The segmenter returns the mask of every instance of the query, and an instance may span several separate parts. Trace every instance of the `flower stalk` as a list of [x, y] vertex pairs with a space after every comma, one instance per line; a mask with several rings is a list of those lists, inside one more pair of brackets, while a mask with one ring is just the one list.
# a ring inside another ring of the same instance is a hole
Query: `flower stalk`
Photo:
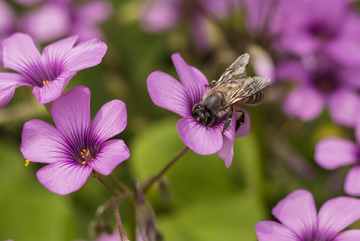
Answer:
[[186, 146], [167, 164], [157, 175], [156, 175], [149, 178], [142, 183], [142, 190], [145, 195], [147, 192], [154, 183], [159, 180], [166, 171], [181, 157], [190, 149]]
[[113, 209], [115, 218], [119, 232], [120, 238], [121, 241], [129, 241], [129, 240], [126, 235], [122, 225], [120, 214], [118, 207], [119, 203], [119, 201], [117, 198], [113, 200]]
[[118, 194], [104, 181], [98, 173], [95, 173], [95, 176], [98, 181], [112, 194], [115, 196], [118, 196]]

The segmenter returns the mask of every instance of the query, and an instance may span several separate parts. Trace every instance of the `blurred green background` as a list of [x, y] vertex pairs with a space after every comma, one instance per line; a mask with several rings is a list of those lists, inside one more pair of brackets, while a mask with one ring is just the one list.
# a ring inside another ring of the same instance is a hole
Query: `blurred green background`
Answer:
[[[341, 168], [331, 172], [324, 170], [316, 165], [313, 159], [314, 147], [317, 141], [330, 134], [354, 139], [352, 130], [335, 126], [325, 111], [316, 121], [305, 123], [285, 117], [281, 110], [281, 99], [292, 86], [276, 84], [266, 89], [267, 98], [262, 105], [248, 108], [251, 120], [251, 130], [247, 136], [235, 140], [233, 165], [228, 170], [218, 155], [200, 156], [189, 150], [164, 176], [165, 194], [156, 184], [150, 191], [147, 196], [155, 211], [159, 231], [163, 236], [163, 240], [175, 241], [222, 240], [256, 240], [254, 224], [260, 221], [272, 219], [271, 210], [277, 202], [295, 189], [308, 189], [313, 193], [318, 207], [332, 197], [343, 195], [342, 183], [348, 168]], [[185, 146], [178, 135], [176, 126], [179, 116], [152, 103], [146, 87], [147, 76], [157, 69], [179, 78], [171, 61], [171, 53], [179, 52], [187, 63], [200, 69], [209, 80], [217, 79], [239, 53], [222, 44], [222, 35], [217, 36], [216, 49], [210, 54], [205, 56], [197, 55], [192, 45], [186, 28], [181, 26], [167, 33], [156, 35], [147, 34], [140, 27], [137, 17], [140, 1], [111, 0], [114, 10], [112, 18], [101, 26], [105, 32], [108, 51], [100, 65], [81, 71], [72, 79], [66, 90], [79, 85], [87, 85], [91, 92], [91, 112], [93, 117], [103, 104], [113, 99], [120, 99], [126, 103], [128, 118], [127, 128], [115, 138], [123, 139], [130, 149], [131, 157], [115, 169], [114, 175], [131, 189], [134, 178], [141, 181], [150, 175], [156, 173]], [[0, 110], [0, 240], [11, 239], [18, 241], [35, 241], [91, 240], [95, 238], [90, 227], [98, 207], [110, 199], [111, 195], [95, 179], [91, 179], [79, 190], [64, 197], [50, 192], [37, 181], [35, 174], [43, 165], [31, 162], [28, 168], [24, 166], [25, 161], [19, 149], [23, 124], [27, 121], [36, 118], [53, 124], [51, 117], [31, 93], [31, 88], [21, 87], [16, 90], [14, 97], [7, 106]], [[135, 211], [132, 202], [120, 204], [120, 211], [127, 236], [135, 241]], [[115, 225], [114, 217], [110, 215], [109, 222]], [[249, 74], [253, 75], [252, 69], [249, 65]], [[221, 24], [230, 24], [224, 20]], [[359, 228], [359, 223], [352, 226]]]

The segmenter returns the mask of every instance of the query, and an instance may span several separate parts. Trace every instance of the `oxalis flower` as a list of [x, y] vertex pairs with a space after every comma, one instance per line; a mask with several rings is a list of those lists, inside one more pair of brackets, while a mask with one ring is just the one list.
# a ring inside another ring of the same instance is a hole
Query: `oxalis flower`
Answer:
[[3, 64], [5, 68], [11, 69], [19, 73], [0, 73], [0, 108], [6, 105], [12, 97], [16, 88], [23, 85], [32, 86], [34, 95], [38, 98], [40, 104], [44, 104], [53, 101], [59, 97], [72, 77], [80, 70], [94, 66], [100, 63], [107, 49], [107, 45], [97, 39], [93, 39], [80, 43], [74, 47], [75, 42], [77, 41], [78, 36], [72, 36], [53, 43], [44, 48], [42, 55], [39, 52], [30, 36], [22, 33], [15, 33], [2, 43]]
[[356, 116], [360, 108], [360, 97], [356, 91], [359, 89], [359, 69], [341, 66], [324, 56], [320, 55], [313, 61], [302, 61], [303, 63], [296, 60], [284, 61], [277, 66], [277, 75], [278, 79], [294, 80], [299, 85], [287, 97], [284, 101], [283, 109], [287, 115], [297, 117], [304, 121], [309, 121], [315, 119], [321, 114], [325, 107], [328, 107], [329, 114], [333, 121], [338, 124], [349, 127], [354, 127], [356, 120]]
[[219, 156], [225, 163], [226, 167], [230, 167], [233, 157], [233, 149], [235, 137], [241, 137], [246, 135], [250, 128], [250, 121], [248, 113], [244, 110], [245, 116], [244, 123], [235, 132], [236, 126], [237, 113], [235, 113], [232, 120], [229, 128], [222, 134], [223, 129], [226, 119], [226, 117], [213, 127], [207, 127], [197, 122], [192, 115], [192, 109], [194, 105], [200, 102], [203, 95], [210, 90], [208, 81], [201, 71], [194, 67], [187, 65], [179, 53], [172, 54], [172, 59], [179, 76], [181, 83], [167, 74], [160, 71], [156, 71], [150, 74], [147, 80], [148, 91], [153, 102], [159, 106], [174, 112], [182, 117], [177, 124], [179, 134], [185, 145], [195, 152], [201, 155], [209, 155], [217, 152]]
[[325, 138], [318, 142], [315, 148], [315, 155], [314, 157], [317, 163], [324, 168], [330, 170], [335, 169], [342, 166], [349, 165], [354, 165], [349, 171], [345, 179], [344, 185], [344, 189], [347, 194], [360, 196], [360, 144], [360, 121], [358, 117], [357, 119], [355, 128], [356, 130], [356, 134], [357, 144], [347, 139], [336, 137], [329, 137]]
[[360, 230], [348, 230], [339, 232], [354, 222], [360, 219], [360, 200], [352, 197], [336, 197], [324, 203], [317, 215], [314, 199], [311, 193], [306, 190], [296, 190], [291, 193], [273, 208], [272, 213], [281, 223], [273, 221], [263, 221], [256, 224], [255, 229], [259, 241], [346, 241], [359, 240], [360, 234]]
[[46, 163], [50, 164], [40, 169], [37, 173], [38, 180], [47, 188], [51, 191], [62, 195], [70, 193], [77, 190], [84, 184], [91, 173], [95, 171], [103, 175], [109, 175], [118, 164], [129, 158], [129, 151], [123, 141], [118, 139], [106, 141], [108, 139], [122, 132], [126, 126], [127, 122], [127, 115], [125, 105], [121, 100], [114, 100], [107, 103], [101, 108], [90, 124], [90, 92], [88, 88], [83, 86], [78, 86], [69, 91], [64, 94], [54, 102], [51, 108], [51, 112], [56, 128], [49, 124], [40, 120], [31, 120], [25, 123], [22, 135], [22, 143], [20, 149], [27, 161]]

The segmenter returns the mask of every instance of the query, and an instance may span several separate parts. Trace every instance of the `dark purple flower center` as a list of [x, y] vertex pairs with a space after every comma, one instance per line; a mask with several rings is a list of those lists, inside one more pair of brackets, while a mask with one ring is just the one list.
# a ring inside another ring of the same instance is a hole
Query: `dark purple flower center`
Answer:
[[77, 163], [85, 165], [92, 161], [96, 156], [98, 153], [98, 148], [99, 147], [96, 146], [92, 147], [80, 150], [75, 153], [74, 152], [74, 157], [77, 162]]
[[320, 23], [314, 23], [310, 25], [309, 24], [308, 29], [309, 33], [321, 42], [326, 42], [335, 37], [335, 32], [325, 25], [326, 24]]
[[331, 93], [339, 87], [339, 82], [335, 74], [321, 74], [314, 77], [314, 84], [317, 89], [321, 92], [325, 94]]

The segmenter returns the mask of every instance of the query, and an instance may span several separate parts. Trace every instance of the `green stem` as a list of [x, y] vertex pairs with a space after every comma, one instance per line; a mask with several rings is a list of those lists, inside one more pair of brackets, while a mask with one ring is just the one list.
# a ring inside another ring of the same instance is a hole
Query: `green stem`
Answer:
[[129, 240], [126, 235], [122, 225], [120, 214], [118, 206], [119, 205], [119, 201], [118, 199], [114, 199], [113, 202], [113, 209], [115, 218], [119, 232], [120, 238], [121, 241], [129, 241]]
[[182, 156], [190, 149], [186, 146], [167, 164], [157, 175], [151, 177], [143, 182], [141, 186], [142, 186], [143, 193], [146, 194], [147, 192], [154, 183], [159, 180], [166, 171]]
[[104, 181], [98, 173], [95, 174], [97, 180], [111, 193], [115, 196], [118, 196], [118, 194]]
[[129, 190], [128, 189], [124, 184], [119, 182], [116, 178], [116, 177], [111, 174], [108, 176], [110, 180], [117, 188], [121, 193], [125, 193]]

